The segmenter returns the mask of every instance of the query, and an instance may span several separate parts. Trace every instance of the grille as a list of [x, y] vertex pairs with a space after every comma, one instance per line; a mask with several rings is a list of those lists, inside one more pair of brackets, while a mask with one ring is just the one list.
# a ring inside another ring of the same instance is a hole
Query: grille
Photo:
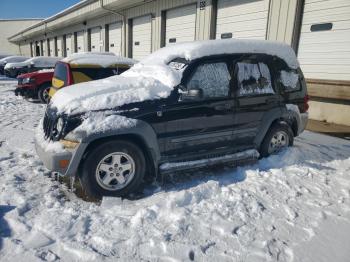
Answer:
[[56, 118], [48, 112], [48, 109], [45, 113], [43, 124], [43, 129], [45, 136], [46, 139], [50, 138], [50, 140], [53, 136], [55, 131], [58, 132], [54, 129]]
[[18, 85], [21, 85], [23, 81], [23, 78], [18, 78]]

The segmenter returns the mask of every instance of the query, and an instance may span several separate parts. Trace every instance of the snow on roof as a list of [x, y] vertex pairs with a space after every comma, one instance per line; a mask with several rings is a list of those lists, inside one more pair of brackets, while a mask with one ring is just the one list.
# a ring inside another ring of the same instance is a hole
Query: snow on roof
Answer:
[[28, 59], [23, 62], [9, 63], [6, 64], [5, 69], [12, 68], [19, 68], [27, 66], [32, 65], [36, 67], [54, 67], [57, 61], [61, 60], [63, 58], [59, 57], [46, 57], [42, 56], [40, 57], [36, 57]]
[[108, 78], [96, 81], [87, 82], [71, 86], [58, 91], [52, 99], [52, 107], [54, 107], [61, 113], [71, 114], [103, 109], [111, 109], [125, 104], [168, 97], [174, 87], [178, 85], [181, 81], [183, 71], [175, 69], [167, 64], [175, 58], [183, 58], [190, 60], [206, 56], [218, 54], [245, 53], [264, 53], [277, 56], [285, 60], [288, 65], [293, 68], [297, 68], [299, 65], [294, 52], [288, 45], [282, 44], [276, 42], [260, 41], [234, 40], [211, 40], [180, 44], [158, 50], [144, 59], [121, 75]]
[[114, 53], [108, 52], [84, 52], [80, 53], [77, 53], [73, 54], [68, 57], [63, 59], [62, 62], [66, 62], [66, 63], [79, 65], [90, 64], [98, 65], [103, 67], [107, 67], [116, 64], [123, 64], [132, 65], [136, 63], [137, 63], [137, 61], [133, 59], [120, 56], [116, 56]]
[[221, 40], [216, 40], [198, 41], [178, 44], [163, 48], [156, 51], [141, 61], [144, 64], [167, 64], [175, 58], [184, 58], [187, 60], [193, 60], [202, 57], [213, 55], [243, 53], [261, 53], [276, 56], [284, 60], [290, 67], [295, 69], [299, 67], [299, 64], [294, 51], [289, 45], [280, 42], [261, 40], [250, 40], [228, 39], [223, 39]]
[[0, 65], [2, 65], [13, 62], [20, 62], [24, 61], [28, 59], [28, 57], [20, 56], [10, 56], [0, 59]]

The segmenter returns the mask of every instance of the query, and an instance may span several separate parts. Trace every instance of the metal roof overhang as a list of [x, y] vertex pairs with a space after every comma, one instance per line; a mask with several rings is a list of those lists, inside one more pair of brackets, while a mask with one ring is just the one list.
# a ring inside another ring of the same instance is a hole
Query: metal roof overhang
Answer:
[[45, 34], [74, 24], [82, 23], [87, 20], [101, 16], [110, 12], [102, 8], [102, 3], [105, 8], [110, 9], [114, 11], [121, 11], [124, 9], [143, 3], [154, 1], [154, 0], [149, 1], [143, 0], [86, 0], [78, 3], [42, 21], [31, 26], [8, 38], [9, 41], [14, 43], [18, 42]]

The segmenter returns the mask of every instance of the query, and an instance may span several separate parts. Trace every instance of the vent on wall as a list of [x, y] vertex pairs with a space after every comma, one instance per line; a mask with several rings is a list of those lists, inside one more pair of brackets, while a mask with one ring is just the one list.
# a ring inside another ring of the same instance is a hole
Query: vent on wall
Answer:
[[331, 30], [333, 26], [333, 23], [323, 23], [319, 24], [315, 24], [311, 25], [311, 29], [310, 27], [311, 32], [324, 31]]
[[170, 38], [169, 41], [169, 43], [176, 43], [176, 38]]
[[232, 36], [232, 33], [225, 33], [221, 34], [221, 39], [227, 39], [232, 38], [233, 34]]

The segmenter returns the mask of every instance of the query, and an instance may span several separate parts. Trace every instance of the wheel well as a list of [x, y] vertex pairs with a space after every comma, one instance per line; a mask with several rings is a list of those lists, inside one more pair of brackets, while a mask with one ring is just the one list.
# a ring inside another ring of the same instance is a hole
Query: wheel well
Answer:
[[295, 118], [289, 119], [281, 118], [277, 118], [279, 119], [275, 119], [271, 124], [268, 130], [275, 124], [281, 122], [287, 123], [290, 127], [292, 129], [294, 137], [295, 136], [297, 136], [298, 132], [298, 126], [297, 122]]
[[44, 87], [49, 86], [51, 85], [51, 82], [47, 81], [49, 82], [44, 82], [39, 85], [38, 84], [38, 88], [39, 88], [46, 86]]
[[145, 142], [142, 138], [137, 135], [131, 134], [128, 134], [124, 135], [119, 135], [106, 137], [95, 140], [89, 144], [84, 153], [81, 161], [79, 167], [79, 174], [81, 169], [82, 164], [91, 150], [100, 144], [103, 143], [116, 140], [121, 140], [128, 141], [134, 144], [140, 148], [144, 154], [146, 162], [146, 176], [152, 176], [157, 174], [152, 155], [150, 151], [148, 149]]

